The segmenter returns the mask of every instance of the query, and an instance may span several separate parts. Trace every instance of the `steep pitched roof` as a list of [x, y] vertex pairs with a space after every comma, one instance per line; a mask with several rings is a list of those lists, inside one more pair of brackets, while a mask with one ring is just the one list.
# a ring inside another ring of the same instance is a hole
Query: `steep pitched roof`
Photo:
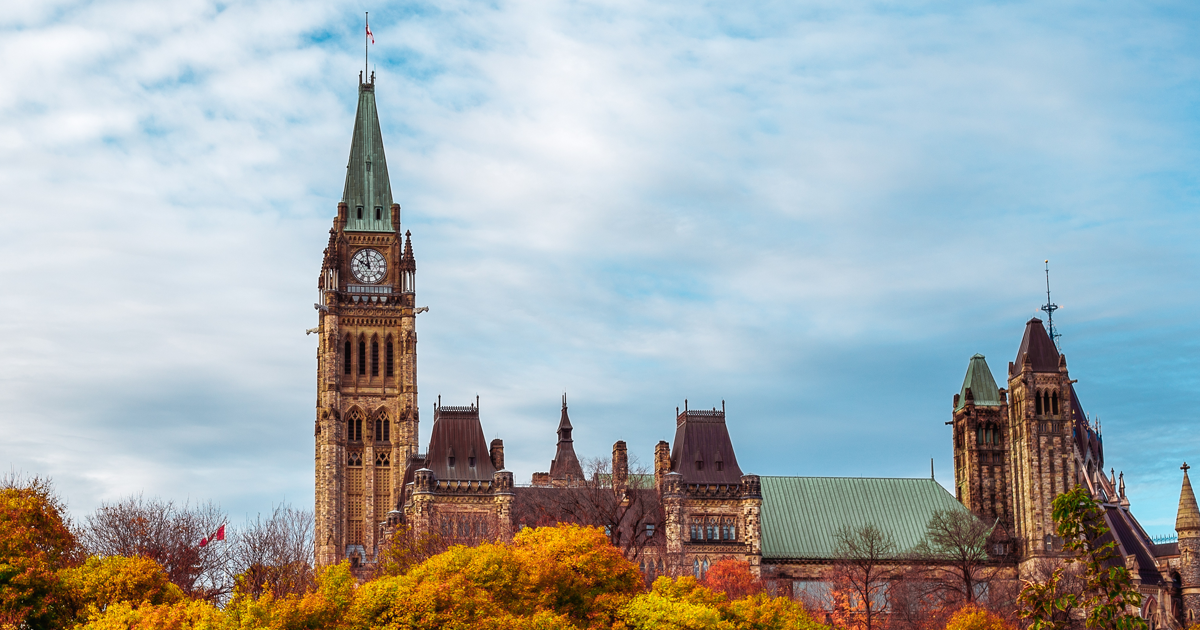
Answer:
[[855, 528], [871, 523], [892, 537], [898, 554], [902, 554], [914, 547], [924, 536], [930, 518], [936, 510], [967, 510], [934, 479], [814, 477], [781, 477], [763, 476], [761, 480], [763, 503], [761, 515], [762, 549], [763, 558], [796, 559], [829, 559], [835, 556], [837, 532], [843, 527]]
[[[344, 229], [349, 231], [393, 232], [391, 209], [393, 201], [376, 104], [374, 83], [361, 83], [359, 90], [359, 98], [342, 202], [349, 206], [348, 220]], [[380, 219], [375, 219], [375, 210], [380, 208]], [[357, 211], [361, 206], [363, 215], [360, 219]]]
[[439, 406], [435, 410], [435, 415], [431, 438], [424, 466], [433, 471], [437, 479], [460, 480], [491, 480], [495, 469], [491, 461], [489, 450], [481, 425], [477, 406]]
[[572, 432], [573, 428], [569, 420], [567, 406], [564, 398], [559, 427], [557, 428], [558, 440], [556, 455], [551, 464], [549, 474], [551, 479], [564, 479], [571, 478], [582, 480], [584, 476], [581, 465], [573, 448]]
[[1185, 468], [1177, 514], [1176, 531], [1191, 531], [1200, 530], [1200, 511], [1186, 470]]
[[1042, 324], [1042, 320], [1035, 317], [1028, 321], [1020, 347], [1012, 368], [1018, 373], [1022, 370], [1024, 362], [1028, 356], [1033, 372], [1057, 372], [1059, 365], [1059, 353]]
[[983, 355], [975, 354], [970, 360], [961, 391], [958, 405], [955, 409], [960, 409], [967, 404], [968, 390], [970, 388], [974, 404], [978, 406], [999, 406], [1001, 402], [998, 387]]
[[732, 443], [728, 433], [723, 410], [685, 410], [677, 418], [677, 429], [671, 455], [671, 471], [681, 473], [685, 483], [715, 484], [736, 484], [741, 482], [742, 472], [737, 462]]

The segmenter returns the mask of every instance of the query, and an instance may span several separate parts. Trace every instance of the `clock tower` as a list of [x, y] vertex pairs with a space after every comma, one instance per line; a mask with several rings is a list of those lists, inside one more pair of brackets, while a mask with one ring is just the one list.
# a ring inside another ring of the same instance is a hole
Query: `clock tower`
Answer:
[[325, 249], [319, 278], [317, 380], [315, 439], [315, 563], [323, 567], [348, 558], [355, 564], [374, 561], [382, 524], [396, 507], [401, 475], [409, 457], [417, 453], [418, 417], [416, 380], [415, 267], [410, 234], [401, 232], [400, 206], [393, 202], [377, 110], [373, 72], [368, 83], [360, 80], [358, 104], [343, 195]]

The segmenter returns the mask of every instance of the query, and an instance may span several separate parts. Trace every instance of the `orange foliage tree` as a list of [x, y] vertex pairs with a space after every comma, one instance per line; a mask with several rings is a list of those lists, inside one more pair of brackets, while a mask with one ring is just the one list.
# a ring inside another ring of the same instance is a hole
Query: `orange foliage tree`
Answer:
[[69, 591], [62, 586], [56, 571], [77, 564], [79, 555], [76, 540], [64, 518], [65, 507], [55, 495], [49, 481], [35, 477], [27, 480], [9, 476], [0, 482], [0, 627], [51, 628], [62, 626], [61, 621], [74, 614]]
[[704, 586], [714, 591], [724, 593], [729, 599], [733, 600], [763, 592], [764, 586], [761, 580], [750, 572], [750, 562], [733, 559], [725, 559], [712, 564], [703, 581]]

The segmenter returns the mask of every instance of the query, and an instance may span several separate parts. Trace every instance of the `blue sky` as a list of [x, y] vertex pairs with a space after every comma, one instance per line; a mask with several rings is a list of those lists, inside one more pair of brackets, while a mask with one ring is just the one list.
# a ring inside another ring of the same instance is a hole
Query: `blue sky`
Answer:
[[362, 11], [372, 11], [372, 54], [392, 185], [419, 259], [419, 385], [426, 442], [436, 396], [453, 405], [480, 397], [487, 437], [501, 437], [518, 481], [549, 467], [561, 393], [567, 391], [580, 456], [606, 456], [619, 438], [645, 463], [658, 439], [672, 439], [674, 407], [725, 405], [742, 469], [759, 474], [924, 476], [935, 457], [941, 482], [952, 485], [948, 414], [971, 354], [983, 352], [998, 377], [1015, 355], [1024, 324], [1044, 300], [1043, 260], [1050, 258], [1062, 343], [1086, 410], [1104, 424], [1107, 463], [1125, 472], [1133, 507], [1151, 534], [1171, 533], [1183, 459], [1200, 461], [1197, 287], [1200, 185], [1200, 11], [1189, 3], [815, 3], [451, 2], [426, 3], [57, 1], [7, 2], [0, 9], [0, 214], [7, 226], [0, 255], [6, 282], [0, 318], [0, 458], [16, 470], [53, 476], [77, 515], [132, 492], [221, 503], [237, 521], [283, 502], [311, 506], [315, 339], [309, 336], [320, 256], [342, 187], [362, 58]]

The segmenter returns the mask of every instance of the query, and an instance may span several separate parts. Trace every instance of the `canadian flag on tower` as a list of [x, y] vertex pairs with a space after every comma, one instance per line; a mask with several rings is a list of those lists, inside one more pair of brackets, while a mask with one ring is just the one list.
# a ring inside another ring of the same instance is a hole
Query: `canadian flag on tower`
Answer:
[[200, 547], [204, 547], [208, 544], [215, 541], [225, 541], [225, 526], [223, 523], [211, 536], [203, 538], [202, 539], [199, 544]]
[[370, 39], [370, 43], [373, 44], [375, 43], [373, 36], [373, 34], [369, 26], [369, 22], [367, 23], [366, 24], [366, 34]]

